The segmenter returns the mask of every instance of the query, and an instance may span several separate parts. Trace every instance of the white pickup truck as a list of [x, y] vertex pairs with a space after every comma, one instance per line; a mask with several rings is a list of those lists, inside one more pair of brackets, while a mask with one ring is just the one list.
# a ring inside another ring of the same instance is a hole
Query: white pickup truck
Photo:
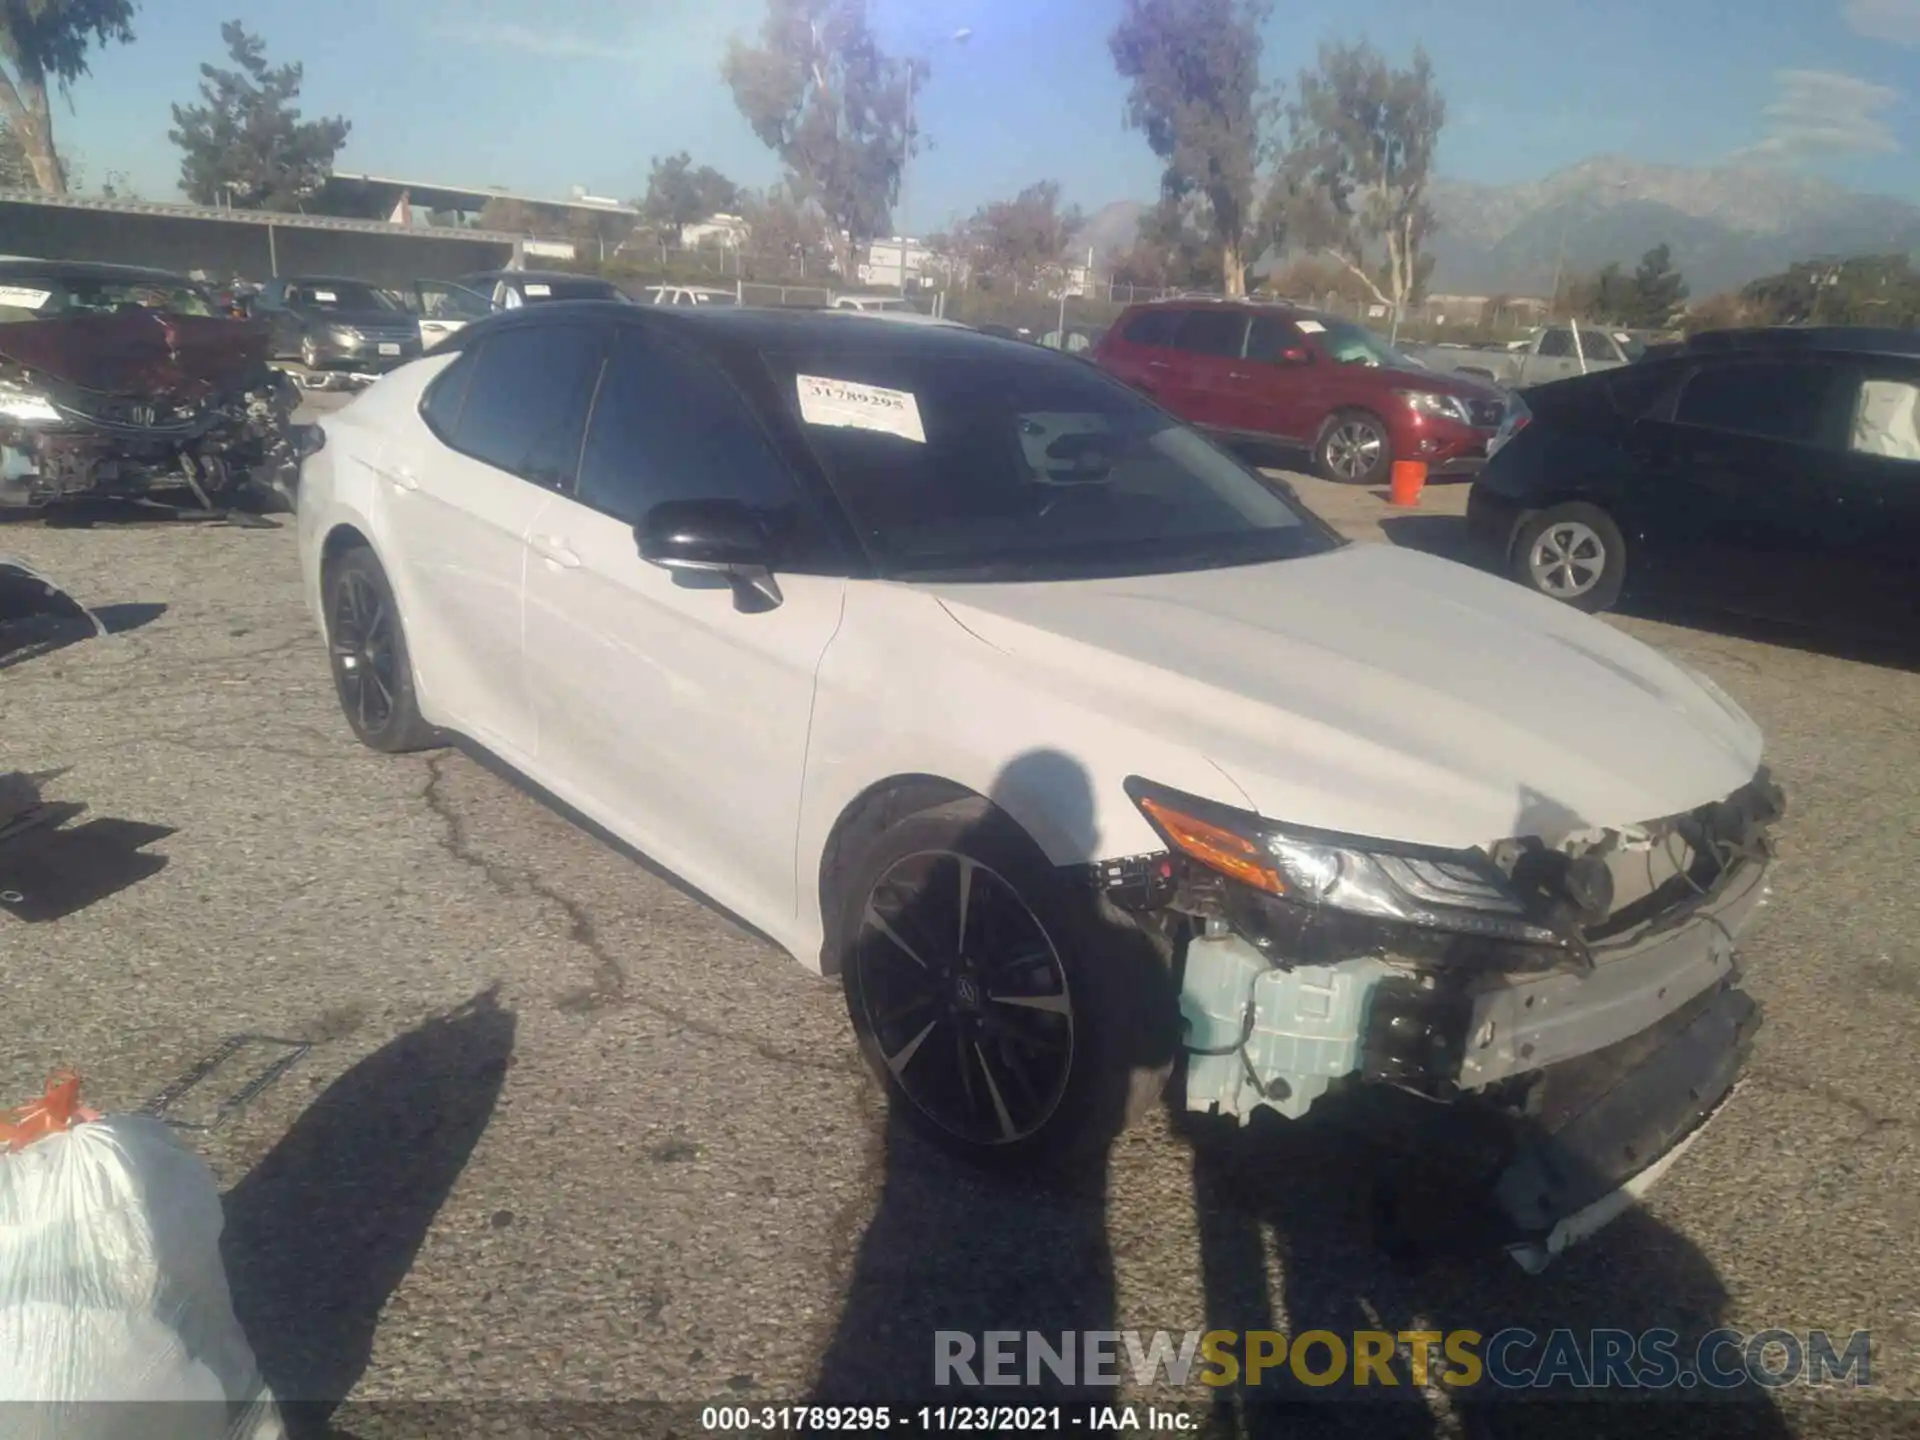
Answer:
[[1631, 363], [1642, 351], [1639, 341], [1626, 334], [1581, 325], [1576, 338], [1573, 326], [1559, 325], [1541, 328], [1505, 347], [1423, 346], [1411, 352], [1426, 368], [1489, 380], [1509, 388], [1520, 388]]

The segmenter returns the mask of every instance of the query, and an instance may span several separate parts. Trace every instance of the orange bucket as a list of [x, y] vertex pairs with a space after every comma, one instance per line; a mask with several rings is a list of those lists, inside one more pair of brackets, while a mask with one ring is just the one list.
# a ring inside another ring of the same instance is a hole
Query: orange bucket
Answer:
[[1396, 507], [1417, 507], [1427, 479], [1428, 468], [1425, 462], [1415, 461], [1394, 461], [1391, 468], [1390, 493], [1390, 503]]

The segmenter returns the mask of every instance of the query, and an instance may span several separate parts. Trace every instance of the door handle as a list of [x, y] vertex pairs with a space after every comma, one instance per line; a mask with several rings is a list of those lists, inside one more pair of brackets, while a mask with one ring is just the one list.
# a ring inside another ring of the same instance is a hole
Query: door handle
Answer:
[[1147, 361], [1147, 368], [1157, 370], [1164, 370], [1169, 368], [1168, 362], [1164, 362], [1156, 360]]
[[540, 557], [561, 568], [578, 568], [582, 563], [580, 557], [568, 547], [561, 537], [536, 535], [530, 538], [529, 545]]
[[1235, 380], [1244, 381], [1251, 380], [1255, 378], [1251, 373], [1243, 372], [1228, 372], [1228, 378]]

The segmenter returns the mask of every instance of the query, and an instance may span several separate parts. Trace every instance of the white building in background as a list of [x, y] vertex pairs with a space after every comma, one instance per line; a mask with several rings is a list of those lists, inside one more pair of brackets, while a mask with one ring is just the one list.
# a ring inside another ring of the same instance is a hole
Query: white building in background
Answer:
[[733, 250], [745, 249], [750, 239], [752, 229], [743, 217], [725, 213], [715, 213], [705, 219], [685, 227], [682, 232], [682, 243], [687, 248], [715, 247]]
[[858, 264], [858, 282], [872, 286], [892, 288], [917, 288], [934, 282], [938, 273], [943, 273], [944, 261], [917, 238], [897, 236], [869, 241], [865, 255]]

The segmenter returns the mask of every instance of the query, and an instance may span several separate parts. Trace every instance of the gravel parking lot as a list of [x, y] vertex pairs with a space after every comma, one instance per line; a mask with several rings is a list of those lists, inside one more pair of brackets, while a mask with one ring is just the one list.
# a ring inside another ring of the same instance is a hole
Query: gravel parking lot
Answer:
[[[0, 669], [6, 767], [59, 772], [48, 791], [89, 809], [3, 884], [27, 897], [0, 925], [10, 1022], [0, 1092], [26, 1097], [57, 1064], [82, 1068], [96, 1105], [136, 1106], [236, 1033], [312, 1042], [287, 1074], [199, 1141], [227, 1189], [229, 1265], [238, 1306], [272, 1384], [286, 1396], [745, 1399], [879, 1396], [895, 1371], [925, 1372], [933, 1329], [1500, 1329], [1502, 1325], [1874, 1330], [1876, 1390], [1920, 1397], [1920, 1254], [1908, 1242], [1920, 1223], [1920, 1014], [1919, 673], [1703, 629], [1634, 618], [1617, 623], [1719, 679], [1762, 723], [1789, 800], [1774, 900], [1746, 957], [1752, 988], [1769, 1010], [1751, 1078], [1642, 1212], [1535, 1280], [1502, 1262], [1399, 1275], [1369, 1248], [1359, 1200], [1367, 1157], [1328, 1137], [1260, 1128], [1232, 1145], [1196, 1144], [1158, 1116], [1119, 1145], [1105, 1180], [1066, 1194], [984, 1183], [897, 1134], [856, 1062], [838, 992], [464, 752], [386, 759], [358, 748], [341, 720], [297, 581], [292, 531], [153, 524], [0, 527], [0, 549], [20, 552], [104, 612], [120, 633]], [[1446, 547], [1465, 487], [1435, 486], [1418, 516], [1394, 518], [1374, 496], [1300, 481], [1306, 499], [1359, 538]], [[1438, 1400], [1406, 1411], [1411, 1433], [1448, 1433]]]

